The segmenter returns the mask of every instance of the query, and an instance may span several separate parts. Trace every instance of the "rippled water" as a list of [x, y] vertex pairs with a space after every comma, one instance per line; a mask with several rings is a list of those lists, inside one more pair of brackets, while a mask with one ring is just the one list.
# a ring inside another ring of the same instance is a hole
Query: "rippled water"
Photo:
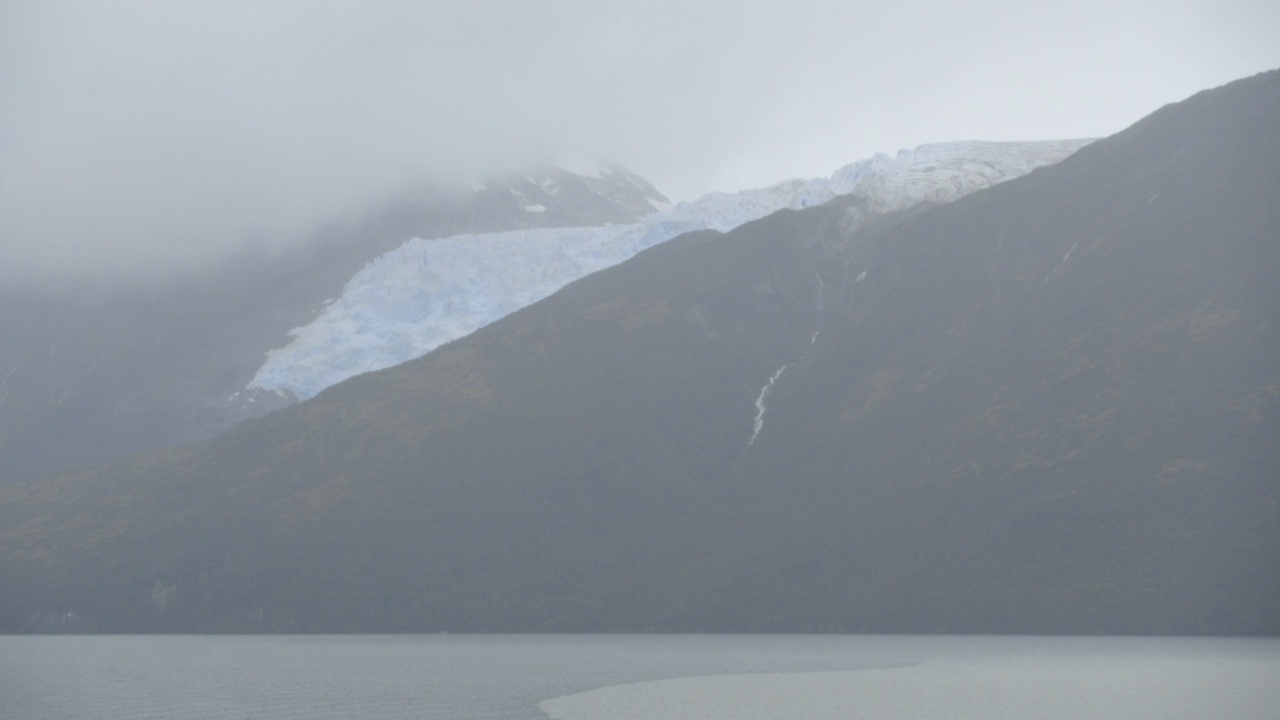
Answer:
[[29, 718], [353, 718], [546, 719], [547, 713], [565, 720], [644, 718], [783, 717], [789, 718], [912, 717], [1149, 717], [1280, 718], [1280, 640], [1088, 638], [968, 638], [831, 636], [60, 636], [56, 637], [0, 637], [0, 718]]

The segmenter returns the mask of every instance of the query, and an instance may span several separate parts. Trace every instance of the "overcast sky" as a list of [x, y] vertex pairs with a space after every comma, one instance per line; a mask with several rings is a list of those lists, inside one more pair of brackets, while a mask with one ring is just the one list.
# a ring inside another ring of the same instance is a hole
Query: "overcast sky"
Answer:
[[674, 200], [828, 173], [851, 160], [937, 140], [1093, 137], [1114, 133], [1165, 103], [1280, 64], [1280, 4], [1271, 0], [1004, 2], [821, 1], [753, 2], [681, 2], [401, 0], [261, 2], [83, 2], [0, 0], [0, 277], [29, 273], [141, 274], [206, 265], [228, 248], [296, 239], [324, 220], [372, 207], [414, 178], [466, 176], [574, 150], [614, 159], [643, 175]]

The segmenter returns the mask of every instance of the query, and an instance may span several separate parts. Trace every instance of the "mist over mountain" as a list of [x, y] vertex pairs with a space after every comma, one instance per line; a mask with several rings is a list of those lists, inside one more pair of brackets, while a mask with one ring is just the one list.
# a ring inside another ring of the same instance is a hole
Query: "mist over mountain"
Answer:
[[0, 484], [82, 468], [142, 451], [207, 439], [244, 420], [293, 402], [275, 391], [245, 391], [268, 351], [289, 344], [289, 330], [310, 323], [366, 264], [413, 236], [435, 238], [470, 233], [575, 225], [586, 226], [633, 222], [653, 212], [666, 199], [644, 180], [614, 164], [602, 175], [593, 164], [581, 175], [550, 164], [468, 186], [417, 186], [358, 221], [334, 223], [309, 241], [280, 253], [242, 253], [205, 272], [137, 289], [115, 284], [0, 285]]
[[[636, 222], [605, 226], [548, 228], [457, 236], [443, 240], [415, 239], [378, 257], [350, 279], [338, 297], [307, 325], [290, 332], [295, 338], [285, 347], [272, 350], [246, 390], [266, 390], [303, 400], [348, 377], [406, 362], [546, 296], [571, 281], [627, 259], [642, 250], [688, 232], [707, 229], [726, 231], [779, 210], [816, 206], [837, 197], [852, 195], [867, 207], [867, 218], [903, 209], [922, 202], [945, 202], [1060, 160], [1089, 141], [1069, 140], [1015, 143], [967, 142], [935, 144], [898, 152], [894, 158], [881, 154], [843, 166], [829, 177], [787, 180], [762, 188], [729, 193], [712, 193], [647, 215]], [[559, 189], [550, 185], [538, 188], [553, 195]], [[541, 212], [542, 204], [530, 204], [529, 208]]]
[[9, 340], [0, 352], [0, 484], [85, 467], [139, 451], [205, 440], [245, 420], [294, 403], [348, 377], [410, 360], [547, 295], [571, 281], [687, 231], [710, 228], [724, 231], [782, 208], [802, 208], [852, 193], [868, 204], [869, 217], [925, 202], [947, 201], [1059, 160], [1088, 141], [1044, 141], [1025, 143], [943, 143], [857, 161], [824, 178], [788, 180], [755, 190], [711, 194], [673, 207], [652, 185], [619, 165], [586, 157], [561, 158], [560, 163], [460, 187], [424, 187], [357, 224], [335, 223], [326, 234], [283, 255], [246, 254], [210, 273], [142, 291], [120, 288], [8, 289], [0, 329]]
[[1280, 70], [1194, 95], [1052, 165], [956, 200], [879, 215], [857, 194], [801, 210], [783, 210], [725, 233], [702, 230], [655, 246], [409, 363], [348, 379], [299, 404], [247, 422], [199, 446], [138, 456], [96, 470], [0, 488], [0, 627], [6, 630], [295, 632], [468, 631], [782, 631], [1177, 634], [1275, 634], [1280, 631], [1280, 450], [1279, 314]]
[[1253, 0], [1168, 2], [1079, 0], [1022, 7], [995, 0], [919, 7], [888, 0], [799, 0], [744, 9], [729, 0], [600, 3], [593, 0], [558, 0], [552, 4], [388, 1], [275, 0], [271, 3], [81, 3], [56, 0], [10, 0], [0, 5], [0, 283], [65, 278], [114, 284], [141, 279], [167, 279], [212, 265], [241, 248], [279, 250], [309, 236], [332, 218], [375, 212], [405, 183], [470, 179], [517, 172], [531, 162], [570, 148], [621, 162], [677, 201], [828, 172], [840, 162], [928, 142], [1096, 137], [1114, 133], [1150, 109], [1209, 86], [1280, 64], [1279, 8]]

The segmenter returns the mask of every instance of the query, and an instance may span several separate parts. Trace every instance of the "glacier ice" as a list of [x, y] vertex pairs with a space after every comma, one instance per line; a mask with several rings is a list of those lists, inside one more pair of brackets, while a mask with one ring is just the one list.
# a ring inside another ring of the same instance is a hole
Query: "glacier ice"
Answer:
[[346, 378], [409, 361], [549, 295], [575, 279], [626, 260], [642, 250], [687, 232], [708, 229], [724, 232], [784, 208], [797, 209], [822, 204], [838, 196], [857, 194], [871, 213], [893, 212], [924, 201], [946, 202], [1063, 159], [1089, 140], [1036, 142], [961, 142], [932, 144], [898, 152], [894, 158], [883, 154], [847, 165], [826, 178], [789, 180], [764, 188], [731, 193], [714, 193], [655, 212], [634, 224], [523, 230], [425, 240], [415, 238], [375, 259], [348, 281], [341, 296], [326, 306], [309, 325], [291, 330], [292, 342], [271, 352], [247, 388], [277, 392], [303, 401]]

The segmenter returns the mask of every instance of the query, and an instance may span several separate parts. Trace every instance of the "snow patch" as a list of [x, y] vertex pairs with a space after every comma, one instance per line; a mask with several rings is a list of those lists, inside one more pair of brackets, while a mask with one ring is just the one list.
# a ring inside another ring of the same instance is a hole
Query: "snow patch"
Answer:
[[523, 209], [528, 212], [539, 213], [545, 212], [547, 208], [541, 204], [531, 204], [533, 205], [524, 206]]
[[[756, 414], [753, 425], [753, 431], [747, 445], [751, 446], [757, 438], [763, 428], [764, 422], [764, 415], [766, 410], [765, 399], [768, 393], [774, 384], [786, 370], [788, 366], [785, 364], [776, 370], [773, 374], [762, 388], [755, 402]], [[816, 342], [817, 333], [814, 334], [813, 342]]]
[[1068, 250], [1064, 257], [1045, 277], [1043, 281], [1047, 283], [1053, 273], [1057, 271], [1061, 266], [1067, 262], [1071, 255], [1078, 246], [1077, 242]]

